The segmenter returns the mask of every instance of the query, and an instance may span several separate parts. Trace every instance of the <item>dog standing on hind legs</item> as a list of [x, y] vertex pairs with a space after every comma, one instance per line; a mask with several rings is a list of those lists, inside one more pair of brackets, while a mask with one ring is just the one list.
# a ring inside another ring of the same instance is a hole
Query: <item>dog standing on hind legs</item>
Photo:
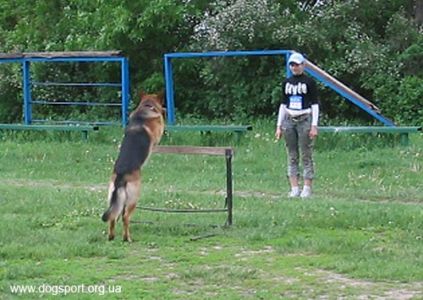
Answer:
[[138, 106], [130, 115], [129, 120], [120, 149], [119, 155], [115, 163], [113, 172], [109, 186], [108, 198], [109, 204], [109, 208], [103, 213], [102, 220], [108, 223], [108, 239], [113, 240], [115, 236], [115, 225], [120, 215], [122, 215], [123, 227], [123, 240], [131, 242], [129, 227], [130, 218], [136, 207], [137, 201], [140, 195], [141, 182], [140, 181], [142, 167], [148, 159], [152, 151], [153, 147], [159, 143], [164, 131], [163, 104], [163, 93], [158, 94], [142, 94], [140, 102]]

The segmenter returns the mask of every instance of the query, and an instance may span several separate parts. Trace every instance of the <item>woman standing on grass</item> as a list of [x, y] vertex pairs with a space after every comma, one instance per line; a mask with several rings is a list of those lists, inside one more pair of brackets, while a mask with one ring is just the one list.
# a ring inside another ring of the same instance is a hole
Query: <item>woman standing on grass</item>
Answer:
[[[278, 140], [284, 135], [288, 157], [288, 174], [291, 190], [288, 197], [296, 197], [307, 198], [311, 196], [312, 181], [314, 176], [314, 169], [312, 156], [313, 146], [313, 140], [318, 134], [318, 127], [319, 107], [317, 97], [317, 90], [315, 81], [304, 74], [305, 58], [300, 53], [295, 53], [290, 56], [288, 61], [289, 67], [293, 75], [285, 80], [282, 85], [283, 93], [282, 102], [279, 109], [275, 136]], [[301, 192], [299, 185], [299, 149], [301, 152], [301, 158], [303, 166], [303, 171], [304, 185]]]

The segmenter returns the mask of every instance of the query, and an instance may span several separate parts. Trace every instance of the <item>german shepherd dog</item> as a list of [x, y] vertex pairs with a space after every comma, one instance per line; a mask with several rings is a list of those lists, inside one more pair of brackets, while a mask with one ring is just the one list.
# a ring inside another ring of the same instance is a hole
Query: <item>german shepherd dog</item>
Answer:
[[129, 227], [130, 218], [134, 211], [140, 194], [141, 182], [140, 184], [141, 169], [148, 159], [152, 151], [152, 148], [159, 143], [164, 131], [164, 124], [163, 93], [157, 94], [142, 94], [140, 103], [137, 108], [130, 114], [128, 126], [126, 128], [124, 137], [120, 148], [120, 152], [115, 163], [109, 186], [108, 199], [109, 203], [109, 207], [102, 216], [102, 220], [109, 223], [108, 232], [108, 239], [113, 240], [115, 236], [115, 225], [120, 215], [122, 215], [123, 227], [123, 240], [131, 242]]

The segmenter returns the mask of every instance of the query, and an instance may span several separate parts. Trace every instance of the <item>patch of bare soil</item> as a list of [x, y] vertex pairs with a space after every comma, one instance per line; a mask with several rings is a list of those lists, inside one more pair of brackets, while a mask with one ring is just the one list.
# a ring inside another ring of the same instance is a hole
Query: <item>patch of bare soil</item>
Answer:
[[[32, 180], [6, 179], [1, 182], [7, 185], [21, 186], [48, 187], [55, 187], [59, 189], [72, 189], [76, 188], [80, 189], [84, 189], [95, 192], [103, 191], [107, 191], [108, 187], [108, 182], [101, 184], [66, 183], [52, 180]], [[256, 198], [270, 200], [280, 200], [284, 198], [283, 194], [258, 191], [234, 191], [233, 195], [238, 198]], [[162, 192], [175, 193], [183, 193], [197, 195], [210, 195], [225, 196], [227, 191], [223, 189], [219, 190], [199, 191], [183, 190], [172, 188], [167, 189]], [[417, 203], [421, 203], [421, 201], [414, 199], [408, 199], [404, 201], [397, 199], [395, 203], [407, 204], [412, 205]], [[393, 202], [386, 200], [379, 200], [378, 203], [388, 203]], [[355, 199], [364, 202], [373, 202], [367, 199]]]
[[[322, 279], [322, 281], [331, 286], [335, 285], [340, 291], [345, 291], [349, 288], [358, 288], [363, 292], [354, 299], [388, 299], [397, 300], [420, 299], [423, 295], [423, 282], [402, 283], [398, 282], [376, 282], [349, 278], [343, 275], [324, 270], [317, 270], [312, 272], [308, 271], [308, 273]], [[344, 297], [341, 296], [337, 299], [349, 299], [349, 298], [346, 292]]]
[[103, 191], [107, 190], [107, 183], [103, 184], [97, 184], [99, 185], [91, 184], [91, 185], [75, 183], [64, 183], [60, 181], [50, 180], [31, 180], [9, 179], [5, 179], [1, 182], [6, 185], [12, 185], [18, 187], [54, 187], [60, 189], [84, 189], [92, 191]]

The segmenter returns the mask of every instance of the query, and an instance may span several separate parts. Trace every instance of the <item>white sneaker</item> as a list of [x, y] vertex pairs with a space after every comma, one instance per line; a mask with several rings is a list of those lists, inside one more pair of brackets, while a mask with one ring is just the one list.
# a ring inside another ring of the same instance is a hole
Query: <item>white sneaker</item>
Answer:
[[293, 198], [298, 197], [300, 196], [300, 192], [299, 188], [294, 189], [296, 188], [292, 189], [291, 190], [288, 195], [289, 198]]
[[304, 186], [302, 191], [300, 195], [301, 198], [307, 198], [311, 197], [311, 188], [308, 186]]

